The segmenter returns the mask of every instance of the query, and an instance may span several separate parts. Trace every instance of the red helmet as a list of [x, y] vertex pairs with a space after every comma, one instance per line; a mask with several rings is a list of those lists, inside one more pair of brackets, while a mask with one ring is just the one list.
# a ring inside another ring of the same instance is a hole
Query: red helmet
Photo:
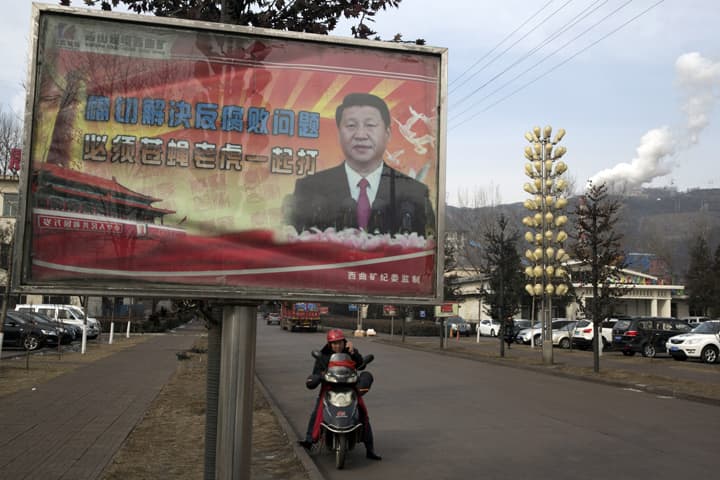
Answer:
[[327, 342], [329, 343], [342, 340], [344, 341], [345, 339], [344, 335], [342, 331], [338, 329], [331, 329], [327, 334]]

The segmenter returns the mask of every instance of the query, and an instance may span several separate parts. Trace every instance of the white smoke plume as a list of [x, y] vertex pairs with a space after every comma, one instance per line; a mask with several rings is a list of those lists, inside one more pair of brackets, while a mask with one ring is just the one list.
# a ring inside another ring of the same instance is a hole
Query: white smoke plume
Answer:
[[669, 127], [661, 127], [649, 131], [643, 136], [637, 149], [637, 156], [629, 163], [624, 162], [595, 174], [589, 181], [596, 184], [606, 183], [611, 191], [623, 191], [634, 188], [651, 181], [655, 178], [670, 173], [671, 168], [663, 163], [662, 160], [675, 152], [675, 143]]
[[688, 116], [688, 138], [691, 143], [697, 143], [699, 135], [710, 123], [709, 117], [718, 99], [718, 93], [720, 86], [720, 62], [714, 62], [703, 57], [698, 52], [693, 52], [682, 55], [678, 58], [675, 65], [678, 84], [683, 90], [686, 97], [683, 108]]
[[718, 100], [718, 92], [720, 88], [720, 62], [715, 62], [703, 57], [697, 52], [682, 54], [675, 62], [677, 85], [682, 89], [684, 96], [682, 109], [687, 115], [687, 126], [683, 129], [672, 130], [667, 126], [650, 130], [641, 138], [636, 157], [629, 163], [624, 162], [595, 174], [589, 181], [593, 183], [606, 183], [612, 191], [622, 191], [637, 188], [659, 177], [669, 174], [673, 167], [663, 161], [676, 152], [698, 142], [700, 134], [710, 123], [710, 115]]

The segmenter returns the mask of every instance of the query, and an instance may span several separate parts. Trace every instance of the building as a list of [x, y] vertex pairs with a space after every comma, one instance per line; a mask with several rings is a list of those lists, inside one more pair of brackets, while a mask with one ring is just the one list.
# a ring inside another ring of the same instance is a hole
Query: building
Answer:
[[15, 230], [15, 223], [19, 208], [19, 176], [10, 174], [6, 175], [0, 175], [0, 210], [1, 214], [0, 219], [0, 287], [4, 291], [8, 281], [7, 273], [11, 259], [11, 254], [10, 250]]
[[[628, 269], [623, 269], [617, 285], [626, 289], [615, 308], [615, 314], [633, 316], [655, 316], [683, 318], [689, 316], [688, 298], [684, 291], [684, 285], [670, 285], [659, 277]], [[468, 321], [474, 323], [491, 317], [486, 311], [480, 292], [488, 286], [485, 278], [472, 270], [457, 270], [452, 272], [454, 284], [459, 297], [459, 314]], [[572, 264], [568, 266], [574, 270], [573, 286], [580, 303], [592, 297], [592, 286], [582, 282], [582, 272]], [[566, 305], [556, 304], [552, 307], [552, 317], [578, 318], [581, 314], [578, 303], [572, 302]], [[522, 305], [517, 318], [535, 319], [540, 305], [533, 305], [532, 297], [527, 296], [527, 303]]]

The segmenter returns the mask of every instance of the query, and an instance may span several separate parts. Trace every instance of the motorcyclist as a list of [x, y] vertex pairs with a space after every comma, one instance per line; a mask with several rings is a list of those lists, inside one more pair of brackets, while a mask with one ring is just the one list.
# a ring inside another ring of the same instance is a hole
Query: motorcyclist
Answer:
[[[322, 377], [327, 370], [332, 353], [347, 353], [355, 363], [356, 368], [363, 364], [363, 358], [351, 342], [346, 339], [342, 331], [338, 329], [333, 329], [328, 332], [326, 337], [327, 343], [320, 352], [320, 356], [316, 359], [312, 373], [306, 380], [306, 387], [313, 390], [321, 383]], [[360, 409], [363, 414], [364, 432], [363, 442], [366, 448], [366, 458], [374, 460], [381, 460], [374, 450], [374, 441], [372, 431], [366, 410]], [[322, 399], [319, 395], [309, 419], [305, 440], [297, 442], [308, 450], [317, 439], [313, 440], [313, 433], [316, 427], [316, 422], [318, 407]], [[372, 376], [369, 372], [361, 372], [358, 377], [357, 388], [359, 394], [364, 395], [369, 389], [373, 381]]]

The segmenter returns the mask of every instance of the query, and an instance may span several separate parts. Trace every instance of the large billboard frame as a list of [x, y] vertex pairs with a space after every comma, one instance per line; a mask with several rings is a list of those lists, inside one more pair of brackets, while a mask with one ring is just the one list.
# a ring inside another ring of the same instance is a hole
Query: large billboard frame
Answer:
[[[345, 38], [176, 19], [103, 12], [75, 8], [33, 4], [31, 43], [31, 56], [28, 69], [28, 90], [26, 103], [23, 160], [20, 182], [20, 208], [16, 231], [16, 253], [13, 263], [12, 286], [14, 292], [22, 294], [50, 294], [135, 296], [167, 298], [181, 297], [235, 300], [239, 301], [266, 299], [368, 303], [436, 304], [442, 302], [444, 253], [442, 247], [445, 234], [445, 180], [447, 104], [447, 49], [443, 48]], [[432, 287], [430, 292], [393, 294], [344, 291], [326, 291], [321, 288], [306, 288], [300, 283], [292, 287], [275, 288], [266, 286], [174, 283], [134, 282], [130, 279], [119, 281], [110, 278], [78, 279], [39, 279], [32, 274], [34, 246], [33, 230], [35, 220], [33, 216], [33, 165], [36, 107], [38, 100], [38, 55], [41, 45], [40, 23], [46, 18], [61, 18], [68, 21], [110, 22], [131, 27], [152, 26], [187, 35], [209, 33], [270, 41], [286, 41], [305, 45], [309, 48], [344, 47], [352, 51], [415, 55], [420, 58], [430, 58], [438, 64], [437, 89], [436, 136], [434, 140], [434, 151], [436, 155], [434, 191], [432, 197], [435, 204], [435, 238]]]

